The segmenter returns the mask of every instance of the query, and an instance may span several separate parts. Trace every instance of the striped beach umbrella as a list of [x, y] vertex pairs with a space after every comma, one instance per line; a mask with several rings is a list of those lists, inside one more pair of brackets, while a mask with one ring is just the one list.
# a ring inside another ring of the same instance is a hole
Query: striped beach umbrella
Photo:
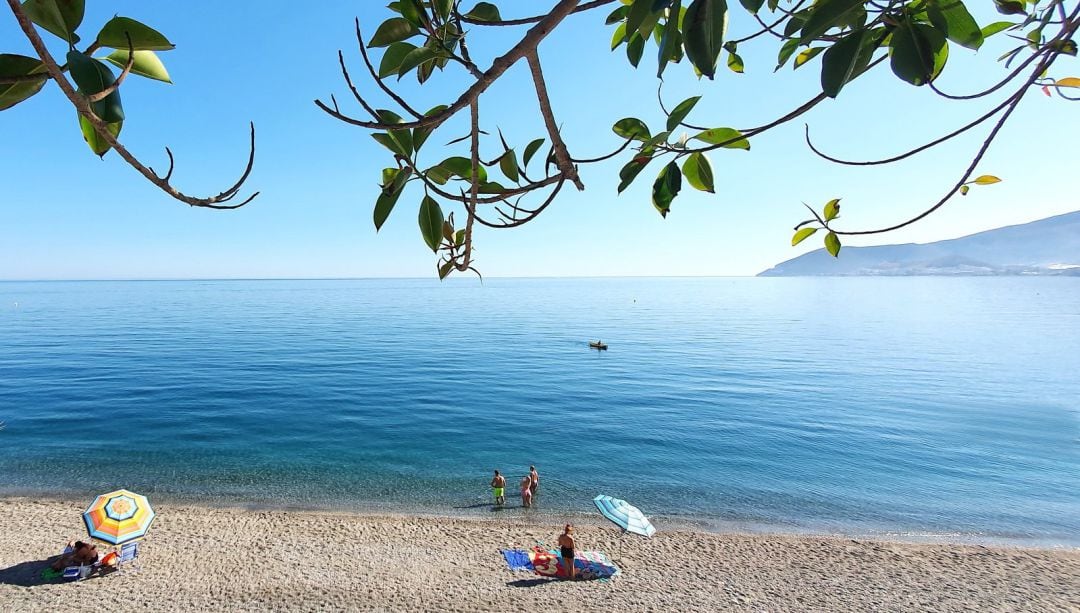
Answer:
[[91, 538], [117, 545], [144, 537], [156, 515], [146, 497], [126, 490], [118, 490], [97, 496], [83, 513], [83, 519]]
[[599, 495], [594, 498], [595, 505], [604, 516], [627, 531], [649, 537], [657, 531], [639, 509], [623, 500], [604, 495]]

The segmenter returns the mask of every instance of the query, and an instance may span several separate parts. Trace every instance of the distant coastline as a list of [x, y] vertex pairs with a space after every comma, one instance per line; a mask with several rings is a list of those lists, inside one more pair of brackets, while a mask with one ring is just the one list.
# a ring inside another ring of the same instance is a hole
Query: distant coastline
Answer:
[[760, 277], [795, 276], [1059, 276], [1080, 277], [1080, 211], [1023, 224], [1004, 227], [959, 238], [923, 244], [907, 244], [864, 247], [844, 247], [837, 259], [820, 249], [786, 261], [760, 273]]

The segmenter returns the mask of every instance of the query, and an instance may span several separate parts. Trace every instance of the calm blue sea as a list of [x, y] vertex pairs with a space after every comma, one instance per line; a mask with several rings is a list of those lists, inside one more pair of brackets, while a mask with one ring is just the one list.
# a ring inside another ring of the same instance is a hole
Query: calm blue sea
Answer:
[[[533, 462], [543, 477], [535, 514], [590, 512], [592, 496], [605, 493], [628, 499], [662, 522], [683, 521], [724, 529], [862, 534], [1080, 545], [1080, 279], [1037, 278], [706, 279], [432, 280], [85, 282], [0, 282], [0, 467], [0, 493], [84, 496], [123, 485], [159, 500], [490, 515], [488, 480], [496, 467], [515, 483]], [[610, 344], [607, 353], [590, 350], [586, 341], [598, 338]]]

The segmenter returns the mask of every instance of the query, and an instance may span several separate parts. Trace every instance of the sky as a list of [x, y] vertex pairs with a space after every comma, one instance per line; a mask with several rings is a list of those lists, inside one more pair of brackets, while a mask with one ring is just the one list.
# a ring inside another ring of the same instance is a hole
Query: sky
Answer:
[[[112, 153], [98, 161], [81, 139], [75, 111], [53, 83], [33, 98], [0, 114], [0, 279], [108, 279], [434, 277], [436, 262], [417, 228], [418, 187], [404, 194], [381, 232], [376, 233], [371, 217], [381, 171], [392, 158], [365, 130], [336, 121], [311, 102], [334, 93], [346, 112], [361, 118], [341, 78], [336, 53], [342, 48], [355, 76], [364, 74], [352, 30], [355, 16], [368, 36], [390, 15], [383, 2], [152, 2], [89, 0], [81, 34], [88, 40], [114, 13], [137, 19], [162, 31], [177, 48], [160, 54], [174, 85], [132, 77], [121, 88], [127, 118], [121, 139], [132, 152], [154, 168], [166, 167], [165, 145], [177, 155], [173, 184], [190, 195], [214, 194], [235, 181], [246, 159], [248, 121], [257, 126], [256, 165], [243, 193], [262, 192], [254, 202], [236, 211], [195, 210], [166, 196]], [[586, 191], [567, 190], [535, 221], [515, 230], [477, 230], [475, 263], [485, 276], [749, 276], [821, 245], [816, 236], [792, 249], [792, 227], [807, 216], [803, 202], [819, 207], [832, 198], [842, 198], [844, 229], [872, 228], [906, 219], [936, 201], [955, 181], [990, 128], [980, 129], [900, 164], [867, 168], [840, 167], [817, 158], [804, 145], [800, 120], [753, 139], [751, 151], [727, 150], [711, 153], [718, 193], [704, 194], [685, 186], [666, 220], [649, 203], [656, 162], [624, 193], [617, 196], [618, 172], [630, 154], [582, 169]], [[845, 241], [846, 245], [929, 242], [1080, 209], [1072, 182], [1079, 122], [1068, 102], [1032, 91], [975, 172], [1000, 176], [1004, 182], [974, 189], [920, 223], [895, 233]], [[657, 132], [664, 118], [656, 103], [655, 47], [634, 71], [622, 50], [610, 51], [611, 26], [603, 25], [606, 8], [571, 16], [539, 47], [553, 105], [572, 156], [583, 158], [610, 152], [621, 142], [610, 126], [621, 117], [640, 116]], [[883, 64], [804, 117], [821, 148], [843, 158], [883, 158], [933, 139], [991, 108], [1000, 98], [954, 103], [900, 81]], [[742, 76], [721, 69], [715, 81], [697, 80], [686, 63], [667, 68], [663, 93], [669, 107], [692, 95], [704, 95], [687, 122], [717, 127], [752, 127], [789, 111], [819, 92], [820, 58], [793, 72], [790, 65], [774, 74], [777, 42], [762, 36], [739, 48], [747, 67]], [[481, 128], [493, 134], [500, 128], [517, 151], [544, 134], [526, 64], [521, 61], [481, 98]], [[996, 59], [1010, 42], [998, 35], [976, 53], [955, 46], [939, 86], [950, 92], [971, 92], [994, 82], [1006, 72]], [[471, 83], [464, 71], [449, 69], [419, 88], [411, 77], [401, 80], [401, 92], [419, 109], [454, 100]], [[474, 58], [484, 69], [523, 35], [525, 28], [476, 28], [469, 39]], [[438, 130], [424, 150], [427, 164], [468, 150], [441, 145], [466, 133], [467, 112]], [[0, 52], [32, 54], [11, 15], [0, 17]], [[504, 18], [528, 15], [554, 2], [502, 2]], [[729, 39], [752, 31], [753, 22], [737, 4], [733, 5]], [[1076, 60], [1064, 58], [1051, 77], [1077, 76]], [[368, 80], [359, 86], [383, 108], [393, 107]], [[995, 13], [969, 3], [981, 26], [998, 19]], [[501, 151], [496, 137], [481, 144], [489, 159]], [[64, 55], [65, 43], [43, 32], [55, 55]]]

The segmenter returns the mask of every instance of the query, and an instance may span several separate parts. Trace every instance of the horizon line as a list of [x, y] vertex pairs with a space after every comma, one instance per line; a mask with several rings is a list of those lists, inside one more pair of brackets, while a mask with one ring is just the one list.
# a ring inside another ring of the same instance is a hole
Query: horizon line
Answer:
[[[0, 278], [0, 283], [37, 283], [60, 282], [179, 282], [202, 281], [358, 281], [381, 280], [436, 280], [441, 282], [449, 280], [440, 280], [434, 277], [420, 276], [370, 276], [368, 277], [181, 277], [109, 278]], [[706, 278], [758, 278], [757, 274], [749, 274], [743, 275], [730, 274], [726, 275], [590, 275], [540, 276], [498, 276], [492, 275], [483, 277], [489, 279], [516, 279], [525, 280], [548, 279], [683, 279]]]

